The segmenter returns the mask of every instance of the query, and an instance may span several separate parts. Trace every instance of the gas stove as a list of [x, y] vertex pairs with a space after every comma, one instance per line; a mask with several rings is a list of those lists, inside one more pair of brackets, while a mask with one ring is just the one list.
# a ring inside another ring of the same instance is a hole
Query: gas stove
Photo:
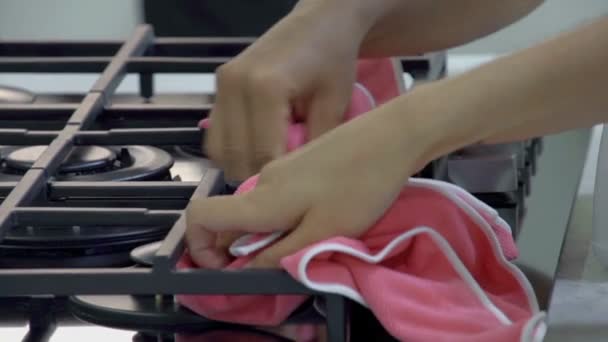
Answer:
[[[0, 311], [0, 326], [12, 326], [29, 322], [29, 330], [23, 341], [49, 341], [57, 325], [94, 325], [133, 331], [132, 341], [218, 341], [222, 340], [285, 341], [289, 339], [263, 329], [210, 321], [179, 306], [173, 299], [174, 294], [307, 294], [324, 300], [325, 308], [323, 315], [309, 302], [289, 318], [285, 325], [325, 325], [329, 341], [391, 340], [367, 311], [339, 296], [311, 291], [278, 270], [249, 270], [235, 273], [214, 270], [176, 271], [175, 262], [184, 249], [184, 209], [192, 196], [211, 196], [231, 193], [234, 189], [223, 181], [222, 172], [202, 153], [200, 145], [204, 132], [197, 128], [197, 121], [206, 116], [214, 102], [213, 93], [156, 93], [154, 77], [164, 74], [209, 74], [252, 42], [252, 38], [185, 38], [155, 37], [151, 27], [143, 24], [127, 41], [0, 41], [0, 73], [35, 74], [99, 74], [92, 85], [75, 92], [44, 93], [9, 84], [0, 86]], [[537, 140], [493, 146], [472, 146], [432, 162], [416, 176], [448, 180], [462, 186], [497, 209], [517, 233], [525, 211], [525, 199], [543, 141]], [[428, 82], [444, 76], [445, 53], [401, 58], [403, 69], [416, 77], [415, 82]], [[116, 92], [127, 75], [137, 77], [138, 93]]]

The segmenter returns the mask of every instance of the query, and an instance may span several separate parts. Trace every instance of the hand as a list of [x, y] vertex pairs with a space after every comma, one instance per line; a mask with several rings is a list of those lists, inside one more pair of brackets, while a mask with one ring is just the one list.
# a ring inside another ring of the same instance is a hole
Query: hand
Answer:
[[[194, 262], [203, 267], [223, 267], [228, 261], [226, 246], [216, 241], [223, 233], [290, 231], [284, 238], [257, 256], [252, 263], [253, 267], [276, 267], [281, 258], [318, 241], [337, 235], [355, 237], [366, 231], [384, 212], [392, 203], [411, 174], [422, 167], [425, 163], [424, 152], [429, 150], [424, 143], [422, 130], [413, 129], [405, 131], [400, 123], [402, 114], [398, 106], [389, 103], [336, 128], [323, 136], [295, 151], [266, 165], [261, 172], [257, 185], [251, 192], [230, 196], [222, 196], [192, 200], [186, 212], [187, 228], [186, 238], [189, 252]], [[412, 127], [416, 127], [416, 121], [409, 121]]]
[[206, 133], [205, 151], [223, 170], [228, 181], [241, 181], [256, 173], [268, 162], [282, 155], [288, 122], [293, 118], [306, 122], [311, 140], [339, 124], [349, 101], [355, 76], [355, 70], [359, 45], [365, 33], [359, 16], [349, 16], [342, 1], [299, 1], [293, 12], [277, 24], [241, 54], [217, 70], [217, 87], [216, 102], [210, 116], [214, 124]]

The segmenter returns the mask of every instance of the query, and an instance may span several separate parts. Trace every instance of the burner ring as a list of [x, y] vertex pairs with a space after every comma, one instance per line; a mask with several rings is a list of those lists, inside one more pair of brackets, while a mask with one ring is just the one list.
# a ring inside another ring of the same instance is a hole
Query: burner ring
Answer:
[[[59, 173], [73, 173], [104, 168], [112, 164], [116, 158], [116, 154], [111, 150], [107, 148], [98, 146], [80, 146], [74, 148], [66, 160], [61, 164]], [[8, 154], [5, 160], [7, 166], [20, 171], [27, 171], [44, 152], [47, 146], [29, 146], [17, 149]]]
[[[131, 146], [79, 146], [73, 155], [77, 156], [77, 163], [68, 163], [73, 156], [68, 157], [55, 176], [55, 180], [66, 181], [132, 181], [155, 180], [167, 180], [171, 178], [170, 170], [174, 163], [173, 157], [163, 149], [151, 146], [129, 145]], [[27, 170], [44, 150], [47, 146], [34, 146], [28, 147], [10, 146], [3, 149], [3, 162], [0, 169], [2, 181], [19, 181]], [[19, 156], [22, 152], [26, 156]], [[30, 162], [24, 162], [29, 158]], [[36, 157], [31, 156], [37, 153]]]

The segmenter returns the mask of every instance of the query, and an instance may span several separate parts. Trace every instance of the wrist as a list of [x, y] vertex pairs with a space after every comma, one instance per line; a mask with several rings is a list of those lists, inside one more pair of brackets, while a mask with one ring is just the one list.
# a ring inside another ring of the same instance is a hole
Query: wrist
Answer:
[[313, 16], [321, 21], [324, 18], [330, 21], [336, 25], [348, 25], [351, 34], [350, 39], [355, 39], [360, 45], [372, 27], [395, 7], [391, 4], [398, 2], [400, 0], [377, 0], [373, 1], [365, 0], [299, 0], [291, 14], [297, 16], [301, 15], [306, 16]]
[[386, 104], [383, 110], [386, 116], [384, 120], [388, 123], [392, 123], [391, 128], [387, 127], [396, 138], [397, 154], [406, 151], [414, 154], [406, 157], [415, 159], [420, 167], [434, 160], [468, 145], [475, 143], [482, 137], [477, 135], [482, 131], [468, 120], [474, 116], [473, 110], [462, 101], [451, 96], [448, 89], [451, 85], [438, 82], [418, 86], [409, 93], [398, 98]]

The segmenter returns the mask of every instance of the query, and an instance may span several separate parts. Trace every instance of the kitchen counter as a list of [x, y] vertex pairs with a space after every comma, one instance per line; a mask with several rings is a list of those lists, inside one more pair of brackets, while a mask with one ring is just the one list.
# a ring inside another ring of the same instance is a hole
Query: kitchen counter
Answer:
[[593, 189], [595, 166], [597, 159], [597, 151], [599, 143], [600, 129], [596, 128], [593, 135], [589, 156], [586, 165], [588, 169], [587, 176], [581, 184], [560, 258], [548, 317], [549, 327], [545, 341], [608, 341], [608, 269], [601, 265], [591, 249], [593, 197]]

